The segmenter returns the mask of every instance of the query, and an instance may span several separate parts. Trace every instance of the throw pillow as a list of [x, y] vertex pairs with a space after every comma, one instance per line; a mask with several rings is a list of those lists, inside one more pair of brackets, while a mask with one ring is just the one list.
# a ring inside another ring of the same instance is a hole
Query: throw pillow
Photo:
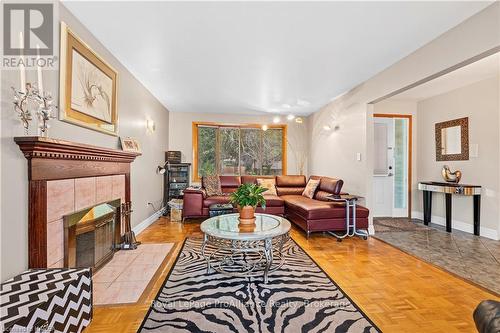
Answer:
[[222, 195], [222, 191], [220, 179], [218, 175], [208, 175], [210, 176], [205, 176], [203, 179], [203, 183], [206, 193], [207, 197], [208, 196]]
[[303, 192], [302, 195], [312, 199], [313, 198], [317, 188], [319, 186], [320, 180], [312, 179], [310, 179], [307, 184], [306, 187]]
[[267, 192], [266, 190], [263, 194], [277, 195], [275, 184], [275, 179], [271, 178], [271, 179], [262, 178], [258, 178], [257, 180], [257, 184], [261, 187], [267, 188]]

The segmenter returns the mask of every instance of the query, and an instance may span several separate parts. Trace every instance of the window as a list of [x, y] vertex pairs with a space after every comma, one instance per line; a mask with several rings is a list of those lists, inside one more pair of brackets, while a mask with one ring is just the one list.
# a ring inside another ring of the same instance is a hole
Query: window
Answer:
[[269, 126], [268, 131], [263, 131], [259, 125], [230, 125], [203, 123], [193, 123], [193, 155], [194, 159], [193, 172], [195, 180], [199, 180], [202, 176], [211, 174], [230, 175], [278, 175], [286, 173], [286, 125]]

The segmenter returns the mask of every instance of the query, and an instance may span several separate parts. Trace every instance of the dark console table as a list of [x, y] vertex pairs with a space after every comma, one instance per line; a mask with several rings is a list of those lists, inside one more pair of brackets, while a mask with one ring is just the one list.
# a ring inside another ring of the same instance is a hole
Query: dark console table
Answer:
[[424, 224], [428, 225], [431, 219], [432, 201], [432, 192], [445, 193], [446, 217], [446, 231], [451, 233], [452, 207], [452, 195], [457, 195], [472, 196], [473, 198], [474, 235], [479, 236], [480, 230], [480, 212], [481, 190], [481, 186], [477, 185], [472, 185], [438, 182], [429, 181], [427, 182], [420, 182], [418, 185], [418, 189], [423, 191], [424, 220]]

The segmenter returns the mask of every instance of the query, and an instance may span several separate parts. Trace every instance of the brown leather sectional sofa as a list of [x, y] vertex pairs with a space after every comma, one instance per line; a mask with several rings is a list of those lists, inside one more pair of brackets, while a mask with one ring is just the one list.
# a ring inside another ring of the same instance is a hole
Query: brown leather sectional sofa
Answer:
[[[275, 176], [277, 195], [264, 194], [266, 201], [266, 209], [257, 208], [257, 212], [263, 212], [269, 214], [286, 216], [291, 221], [304, 230], [308, 237], [311, 232], [322, 231], [342, 231], [346, 229], [346, 209], [344, 204], [330, 201], [325, 197], [332, 194], [341, 194], [343, 180], [328, 177], [316, 176], [311, 176], [312, 179], [321, 179], [313, 199], [303, 196], [302, 193], [306, 185], [306, 177], [302, 175]], [[243, 183], [256, 183], [258, 178], [271, 178], [260, 176], [220, 176], [222, 191], [224, 195], [207, 197], [203, 188], [199, 190], [188, 189], [184, 191], [183, 218], [201, 218], [209, 216], [209, 205], [229, 202], [229, 194], [237, 189]], [[369, 212], [367, 208], [357, 205], [356, 212], [357, 216], [356, 222], [358, 228], [368, 228], [368, 220]]]

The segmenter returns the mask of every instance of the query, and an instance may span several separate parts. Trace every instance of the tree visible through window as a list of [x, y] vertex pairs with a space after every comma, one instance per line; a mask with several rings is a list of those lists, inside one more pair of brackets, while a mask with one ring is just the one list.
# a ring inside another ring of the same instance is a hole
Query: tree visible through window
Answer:
[[197, 145], [194, 146], [197, 169], [195, 171], [199, 177], [212, 174], [229, 175], [278, 175], [283, 173], [283, 160], [285, 155], [283, 150], [285, 137], [285, 127], [273, 127], [265, 131], [258, 127], [217, 126], [207, 125], [196, 125], [193, 129], [197, 131]]
[[198, 127], [198, 162], [199, 170], [203, 172], [203, 174], [214, 174], [216, 165], [216, 139], [217, 129], [212, 127]]

